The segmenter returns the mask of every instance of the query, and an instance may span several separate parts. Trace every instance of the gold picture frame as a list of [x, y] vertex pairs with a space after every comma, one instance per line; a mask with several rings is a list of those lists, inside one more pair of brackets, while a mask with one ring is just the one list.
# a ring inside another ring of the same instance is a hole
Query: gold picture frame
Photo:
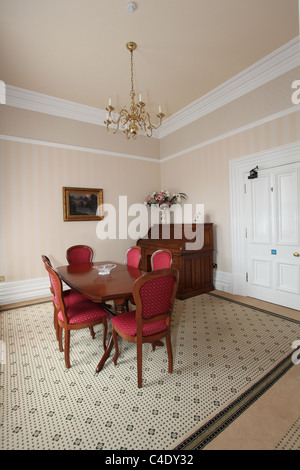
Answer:
[[63, 187], [63, 211], [64, 221], [98, 221], [103, 219], [103, 189], [87, 188]]

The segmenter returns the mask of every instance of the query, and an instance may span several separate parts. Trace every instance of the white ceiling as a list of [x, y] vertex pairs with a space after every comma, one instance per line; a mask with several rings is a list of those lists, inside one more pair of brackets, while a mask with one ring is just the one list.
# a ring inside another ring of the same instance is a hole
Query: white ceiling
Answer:
[[0, 79], [11, 85], [102, 109], [107, 105], [109, 96], [116, 108], [129, 104], [130, 80], [130, 55], [126, 48], [126, 42], [131, 41], [137, 42], [137, 49], [134, 53], [135, 85], [136, 94], [141, 92], [151, 112], [157, 111], [160, 103], [167, 117], [183, 108], [294, 38], [299, 34], [298, 0], [136, 0], [137, 9], [133, 14], [126, 10], [127, 0], [0, 0]]

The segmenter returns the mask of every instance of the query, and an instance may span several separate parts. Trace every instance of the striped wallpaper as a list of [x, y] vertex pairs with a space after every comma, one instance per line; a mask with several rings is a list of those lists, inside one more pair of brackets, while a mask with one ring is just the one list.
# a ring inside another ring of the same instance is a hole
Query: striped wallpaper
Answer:
[[97, 221], [77, 222], [63, 222], [62, 186], [94, 188], [103, 188], [104, 202], [118, 206], [118, 195], [128, 195], [128, 205], [144, 201], [145, 196], [155, 188], [160, 180], [160, 168], [158, 163], [140, 160], [93, 154], [78, 150], [71, 150], [54, 147], [3, 140], [0, 143], [0, 160], [1, 182], [0, 186], [1, 216], [0, 271], [8, 282], [45, 276], [45, 272], [41, 259], [41, 254], [47, 254], [56, 266], [65, 264], [65, 253], [67, 248], [74, 244], [86, 243], [94, 248], [97, 260], [108, 259], [124, 262], [124, 252], [136, 240], [99, 240], [96, 235]]

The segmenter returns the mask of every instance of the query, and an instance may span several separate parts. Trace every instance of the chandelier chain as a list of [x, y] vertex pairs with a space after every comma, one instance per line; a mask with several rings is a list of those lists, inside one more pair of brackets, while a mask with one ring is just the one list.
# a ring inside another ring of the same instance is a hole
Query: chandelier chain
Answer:
[[134, 82], [133, 67], [133, 50], [130, 51], [131, 57], [131, 92], [134, 93]]

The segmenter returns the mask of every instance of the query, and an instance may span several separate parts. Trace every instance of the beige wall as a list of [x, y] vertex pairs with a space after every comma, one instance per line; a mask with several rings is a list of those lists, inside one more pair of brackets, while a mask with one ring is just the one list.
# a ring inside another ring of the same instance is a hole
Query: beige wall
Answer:
[[36, 278], [45, 276], [45, 271], [42, 265], [41, 254], [49, 255], [55, 266], [66, 264], [65, 253], [67, 248], [74, 244], [86, 243], [94, 248], [98, 260], [108, 259], [123, 262], [126, 250], [135, 240], [99, 240], [96, 235], [97, 222], [63, 222], [62, 186], [103, 188], [104, 202], [118, 206], [118, 195], [128, 195], [128, 205], [138, 202], [143, 202], [146, 195], [156, 187], [160, 179], [160, 170], [159, 163], [155, 162], [104, 155], [77, 150], [2, 140], [0, 144], [0, 154], [1, 182], [0, 186], [1, 216], [0, 271], [7, 282]]

